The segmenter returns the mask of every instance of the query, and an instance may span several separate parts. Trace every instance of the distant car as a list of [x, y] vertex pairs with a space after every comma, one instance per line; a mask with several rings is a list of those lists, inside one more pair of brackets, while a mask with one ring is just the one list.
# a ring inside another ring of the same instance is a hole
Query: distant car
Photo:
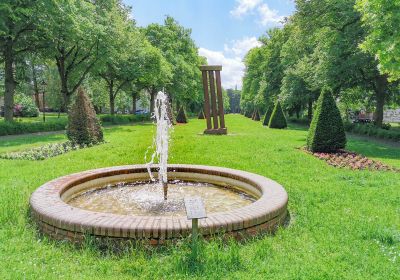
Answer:
[[147, 110], [139, 109], [141, 110], [137, 110], [136, 109], [135, 114], [141, 115], [142, 114], [147, 114], [150, 112]]
[[356, 119], [352, 122], [355, 123], [363, 123], [361, 124], [367, 123], [371, 123], [372, 121], [371, 119], [367, 118], [359, 118], [357, 119]]

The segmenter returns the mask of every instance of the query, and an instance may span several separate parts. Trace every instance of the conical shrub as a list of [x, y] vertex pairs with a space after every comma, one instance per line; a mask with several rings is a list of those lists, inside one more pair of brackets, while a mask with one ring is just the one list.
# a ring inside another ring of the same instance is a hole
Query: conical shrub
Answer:
[[253, 120], [256, 121], [260, 121], [260, 116], [258, 110], [256, 109], [253, 116]]
[[205, 118], [204, 114], [203, 109], [201, 109], [198, 115], [198, 119], [205, 119]]
[[67, 136], [69, 140], [77, 144], [81, 145], [85, 145], [98, 143], [103, 141], [103, 134], [99, 120], [97, 119], [95, 111], [92, 104], [90, 100], [82, 88], [79, 87], [75, 102], [69, 112], [68, 117]]
[[263, 124], [264, 126], [268, 126], [270, 118], [272, 114], [274, 106], [273, 108], [272, 104], [271, 106], [269, 106], [267, 110], [263, 120]]
[[317, 106], [309, 129], [307, 140], [307, 146], [310, 151], [315, 152], [333, 152], [346, 147], [346, 137], [343, 124], [341, 117], [340, 112], [332, 95], [329, 91], [323, 90], [317, 102]]
[[185, 112], [183, 108], [183, 106], [181, 106], [179, 110], [176, 118], [176, 122], [179, 123], [186, 123], [188, 122], [187, 119]]
[[287, 126], [287, 124], [286, 119], [279, 101], [278, 100], [271, 115], [269, 122], [269, 128], [276, 128], [280, 129], [288, 127]]
[[245, 117], [250, 118], [252, 117], [251, 111], [250, 110], [246, 110], [245, 113]]
[[173, 112], [171, 103], [169, 101], [167, 104], [167, 115], [169, 120], [172, 125], [175, 125], [176, 124]]

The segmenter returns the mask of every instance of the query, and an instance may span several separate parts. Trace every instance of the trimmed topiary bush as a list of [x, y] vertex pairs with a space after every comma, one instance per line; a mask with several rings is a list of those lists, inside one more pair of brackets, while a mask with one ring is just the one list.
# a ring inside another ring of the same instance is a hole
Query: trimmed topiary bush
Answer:
[[251, 112], [252, 111], [249, 110], [245, 111], [245, 115], [244, 113], [245, 117], [250, 118], [252, 117]]
[[183, 106], [181, 106], [179, 110], [176, 118], [176, 122], [179, 123], [186, 123], [188, 122], [187, 119], [185, 112], [183, 108]]
[[263, 126], [268, 126], [270, 118], [272, 114], [274, 106], [273, 108], [273, 106], [269, 106], [264, 117], [263, 122]]
[[260, 116], [258, 110], [256, 109], [253, 116], [253, 120], [256, 121], [260, 121]]
[[172, 125], [175, 125], [176, 123], [173, 112], [171, 103], [168, 100], [167, 107], [167, 115], [169, 120]]
[[198, 115], [198, 119], [205, 119], [205, 118], [204, 114], [203, 109], [201, 109]]
[[339, 110], [333, 97], [329, 91], [323, 90], [317, 102], [317, 106], [309, 129], [307, 140], [307, 148], [313, 152], [333, 152], [345, 148], [346, 142], [346, 137], [343, 124]]
[[288, 127], [287, 126], [287, 122], [281, 106], [279, 101], [278, 100], [271, 115], [269, 122], [269, 128], [276, 128], [280, 129]]
[[95, 111], [92, 104], [90, 100], [82, 88], [79, 88], [77, 96], [75, 102], [72, 107], [69, 113], [68, 118], [67, 135], [68, 139], [74, 143], [81, 145], [86, 145], [98, 143], [103, 141], [103, 133], [100, 124], [99, 120], [97, 119]]

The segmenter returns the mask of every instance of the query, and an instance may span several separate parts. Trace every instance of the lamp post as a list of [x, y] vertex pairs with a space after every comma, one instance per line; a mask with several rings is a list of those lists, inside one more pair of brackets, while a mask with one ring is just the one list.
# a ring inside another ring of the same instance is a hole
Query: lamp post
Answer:
[[42, 93], [42, 102], [43, 118], [43, 122], [45, 122], [45, 91], [47, 84], [44, 80], [41, 81]]

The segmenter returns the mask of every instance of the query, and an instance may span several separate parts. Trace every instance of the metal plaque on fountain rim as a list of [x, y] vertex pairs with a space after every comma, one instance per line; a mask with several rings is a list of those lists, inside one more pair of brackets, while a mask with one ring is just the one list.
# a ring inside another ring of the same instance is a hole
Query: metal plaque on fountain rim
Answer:
[[205, 218], [207, 217], [206, 212], [203, 201], [202, 201], [201, 197], [197, 196], [193, 197], [188, 197], [184, 198], [185, 209], [186, 211], [187, 217], [189, 220], [194, 219], [198, 219]]

